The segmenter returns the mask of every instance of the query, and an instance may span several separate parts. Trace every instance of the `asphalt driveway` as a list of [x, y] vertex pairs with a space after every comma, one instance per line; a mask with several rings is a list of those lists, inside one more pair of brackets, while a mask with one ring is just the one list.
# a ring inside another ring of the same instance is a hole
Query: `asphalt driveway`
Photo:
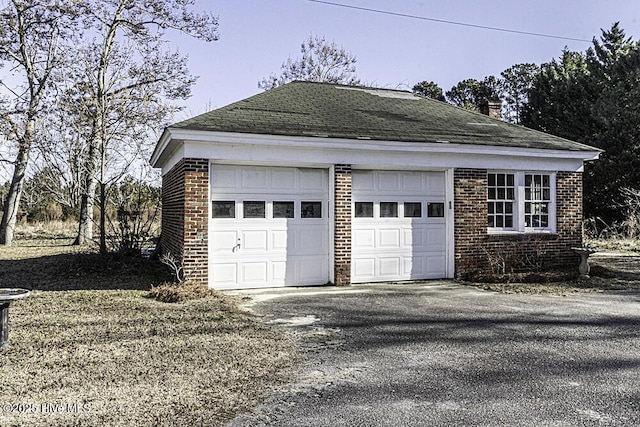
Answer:
[[253, 309], [268, 321], [282, 325], [299, 336], [306, 360], [295, 381], [278, 391], [253, 413], [237, 418], [231, 425], [322, 426], [429, 426], [448, 425], [625, 426], [640, 425], [640, 292], [576, 294], [564, 297], [498, 294], [448, 282], [427, 282], [414, 284], [357, 285], [347, 288], [332, 287], [257, 291], [250, 293], [254, 299]]

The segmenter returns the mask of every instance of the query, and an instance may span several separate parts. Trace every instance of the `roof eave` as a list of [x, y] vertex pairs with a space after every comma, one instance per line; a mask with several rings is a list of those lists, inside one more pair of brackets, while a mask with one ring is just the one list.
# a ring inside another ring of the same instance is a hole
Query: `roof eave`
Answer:
[[151, 167], [158, 168], [162, 166], [160, 162], [162, 155], [166, 152], [169, 145], [173, 140], [170, 128], [165, 128], [155, 147], [154, 151], [151, 156], [150, 161]]
[[172, 143], [184, 142], [189, 141], [199, 143], [213, 143], [254, 144], [308, 148], [312, 147], [321, 148], [340, 148], [362, 150], [414, 151], [445, 152], [454, 152], [471, 155], [481, 154], [514, 155], [543, 158], [548, 157], [575, 159], [590, 161], [598, 159], [602, 150], [582, 144], [575, 143], [580, 148], [575, 150], [486, 145], [415, 141], [396, 141], [360, 139], [333, 138], [317, 136], [294, 136], [197, 130], [181, 128], [167, 128], [160, 139], [151, 161], [154, 167], [162, 167], [161, 159]]

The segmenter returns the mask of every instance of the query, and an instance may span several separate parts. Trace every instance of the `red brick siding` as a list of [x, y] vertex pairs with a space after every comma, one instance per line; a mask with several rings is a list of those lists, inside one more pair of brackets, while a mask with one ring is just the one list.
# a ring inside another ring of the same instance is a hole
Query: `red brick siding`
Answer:
[[555, 234], [536, 233], [511, 235], [488, 235], [487, 230], [487, 171], [480, 169], [456, 169], [454, 173], [455, 205], [454, 235], [455, 243], [455, 273], [458, 278], [480, 273], [490, 273], [495, 265], [496, 260], [506, 260], [514, 265], [526, 259], [528, 266], [519, 265], [515, 267], [520, 271], [536, 268], [535, 263], [544, 269], [563, 268], [577, 266], [578, 258], [569, 248], [582, 245], [582, 173], [558, 172], [556, 176], [556, 197], [557, 229]]
[[351, 165], [335, 165], [335, 210], [334, 261], [334, 284], [338, 286], [346, 286], [350, 285], [351, 271], [351, 222], [352, 182]]
[[487, 235], [487, 185], [486, 170], [464, 169], [455, 169], [454, 174], [454, 226], [455, 256], [454, 254], [456, 276], [458, 277], [462, 274], [472, 273], [483, 269], [482, 260], [482, 248], [485, 243]]
[[161, 246], [163, 254], [169, 254], [178, 259], [182, 259], [184, 244], [184, 203], [185, 199], [184, 176], [184, 159], [177, 163], [169, 172], [162, 177], [162, 189]]
[[204, 282], [208, 281], [208, 221], [209, 161], [205, 159], [188, 159], [183, 159], [166, 174], [163, 178], [162, 200], [163, 204], [162, 219], [162, 236], [161, 241], [163, 253], [169, 252], [178, 259], [182, 259], [184, 265], [186, 278]]

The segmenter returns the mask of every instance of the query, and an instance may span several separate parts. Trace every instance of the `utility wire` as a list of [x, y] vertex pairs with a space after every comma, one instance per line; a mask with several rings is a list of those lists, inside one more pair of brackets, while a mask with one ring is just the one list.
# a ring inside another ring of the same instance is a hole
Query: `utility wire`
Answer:
[[426, 17], [422, 16], [401, 13], [344, 4], [321, 0], [307, 0], [305, 1], [321, 4], [363, 11], [395, 16], [420, 20], [440, 23], [474, 28], [488, 30], [525, 35], [548, 38], [572, 41], [585, 42], [591, 43], [591, 40], [538, 33], [487, 26], [453, 21]]

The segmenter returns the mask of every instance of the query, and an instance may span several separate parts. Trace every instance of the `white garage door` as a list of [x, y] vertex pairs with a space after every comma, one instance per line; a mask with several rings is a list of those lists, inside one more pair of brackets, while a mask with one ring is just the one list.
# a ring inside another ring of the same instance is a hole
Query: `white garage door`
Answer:
[[352, 235], [352, 283], [365, 282], [446, 278], [445, 172], [373, 171], [353, 171], [353, 188], [352, 192], [353, 210]]
[[329, 280], [329, 268], [328, 171], [323, 169], [234, 166], [212, 164], [211, 169], [211, 203], [209, 252], [210, 256], [210, 286], [220, 289], [326, 284]]

